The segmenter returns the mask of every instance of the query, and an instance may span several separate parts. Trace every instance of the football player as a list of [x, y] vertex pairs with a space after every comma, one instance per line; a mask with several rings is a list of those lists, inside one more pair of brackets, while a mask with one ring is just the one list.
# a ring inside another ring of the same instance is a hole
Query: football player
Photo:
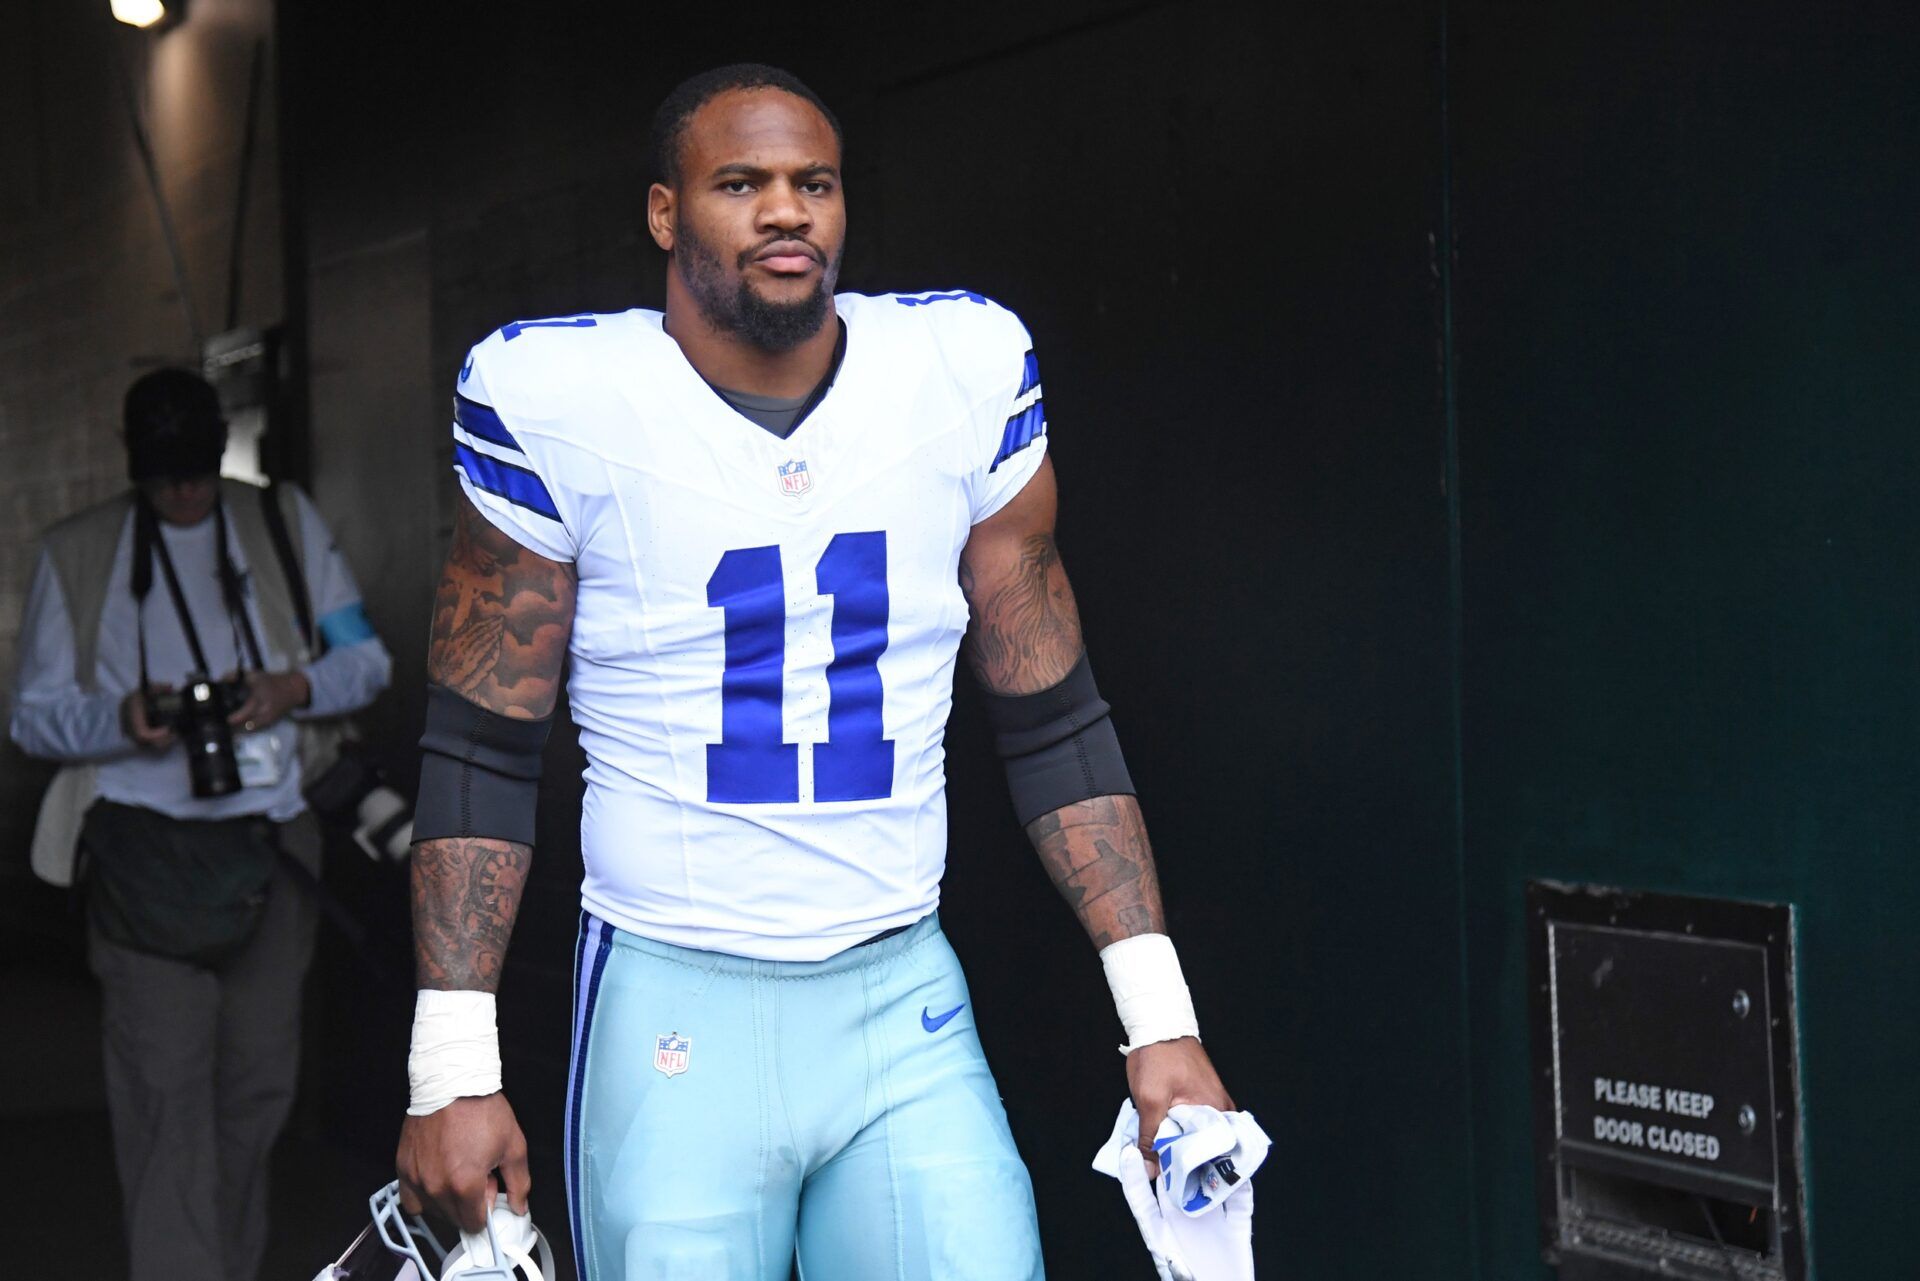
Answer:
[[496, 1169], [515, 1210], [527, 1203], [526, 1141], [501, 1088], [493, 1002], [530, 863], [539, 758], [568, 654], [570, 707], [588, 760], [581, 837], [585, 864], [565, 1148], [577, 1263], [586, 1281], [674, 1276], [783, 1281], [796, 1257], [804, 1276], [842, 1281], [921, 1277], [1015, 1281], [1042, 1276], [1032, 1194], [977, 1038], [965, 982], [935, 914], [947, 843], [942, 744], [959, 650], [983, 685], [1019, 815], [1044, 865], [1099, 951], [1128, 1036], [1126, 1078], [1148, 1140], [1173, 1103], [1234, 1107], [1206, 1055], [1165, 925], [1149, 843], [1053, 536], [1056, 500], [1037, 363], [1018, 317], [978, 294], [835, 295], [846, 227], [839, 122], [803, 83], [776, 68], [738, 64], [692, 78], [656, 113], [648, 230], [670, 257], [665, 309], [516, 321], [476, 346], [458, 376], [453, 448], [462, 496], [435, 607], [412, 895], [419, 985], [408, 1114], [396, 1159], [406, 1208], [432, 1202], [469, 1231], [483, 1222]]

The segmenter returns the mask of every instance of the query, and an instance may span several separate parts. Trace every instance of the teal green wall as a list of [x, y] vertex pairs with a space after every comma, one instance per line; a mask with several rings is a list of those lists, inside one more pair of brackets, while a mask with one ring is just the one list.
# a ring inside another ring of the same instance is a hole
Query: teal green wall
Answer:
[[1910, 1275], [1913, 1166], [1906, 1139], [1920, 1128], [1916, 1094], [1920, 804], [1912, 778], [1920, 744], [1920, 31], [1909, 9], [1777, 4], [1518, 6], [1467, 0], [1454, 6], [1452, 42], [1456, 342], [1463, 522], [1466, 923], [1482, 1276], [1506, 1281], [1542, 1274], [1533, 1196], [1521, 907], [1524, 879], [1537, 876], [1795, 903], [1801, 910], [1801, 1012], [1817, 1275], [1842, 1281]]

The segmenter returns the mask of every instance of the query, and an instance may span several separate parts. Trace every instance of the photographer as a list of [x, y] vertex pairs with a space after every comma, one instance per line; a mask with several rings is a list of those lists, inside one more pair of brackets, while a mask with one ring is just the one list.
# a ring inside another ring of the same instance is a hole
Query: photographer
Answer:
[[[301, 793], [327, 743], [326, 722], [365, 705], [387, 684], [391, 659], [367, 622], [352, 575], [311, 503], [291, 486], [268, 492], [217, 476], [227, 434], [215, 391], [193, 373], [162, 369], [136, 380], [125, 398], [125, 427], [132, 491], [60, 522], [46, 535], [26, 605], [11, 735], [27, 753], [66, 762], [43, 804], [35, 842], [35, 870], [58, 882], [77, 845], [86, 894], [89, 963], [102, 984], [106, 1079], [134, 1281], [195, 1277], [253, 1281], [266, 1243], [267, 1159], [295, 1095], [302, 981], [312, 952], [317, 907], [301, 880], [319, 873], [320, 835]], [[296, 603], [293, 584], [304, 581], [309, 599]]]

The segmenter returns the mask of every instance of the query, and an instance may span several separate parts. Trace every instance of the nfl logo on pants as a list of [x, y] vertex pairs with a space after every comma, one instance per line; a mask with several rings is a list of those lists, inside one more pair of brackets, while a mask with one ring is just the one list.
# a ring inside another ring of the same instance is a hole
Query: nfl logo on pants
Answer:
[[654, 1068], [669, 1077], [685, 1072], [689, 1067], [691, 1038], [679, 1036], [676, 1032], [657, 1036], [653, 1064]]

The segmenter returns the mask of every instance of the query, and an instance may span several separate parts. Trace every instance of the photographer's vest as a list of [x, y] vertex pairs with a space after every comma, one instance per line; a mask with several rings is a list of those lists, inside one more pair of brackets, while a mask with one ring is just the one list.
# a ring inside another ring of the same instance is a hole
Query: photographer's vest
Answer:
[[[96, 693], [99, 631], [109, 591], [130, 589], [129, 583], [109, 581], [120, 542], [127, 533], [134, 503], [129, 492], [57, 522], [45, 535], [45, 548], [71, 622], [76, 682], [85, 693]], [[221, 479], [221, 495], [228, 521], [249, 569], [267, 649], [303, 665], [313, 656], [297, 625], [292, 590], [264, 514], [261, 488], [240, 481]], [[31, 846], [31, 866], [39, 878], [59, 886], [71, 885], [82, 819], [96, 797], [97, 767], [85, 762], [61, 766], [42, 799]], [[301, 739], [301, 769], [308, 782], [330, 762], [338, 730], [303, 721]], [[272, 491], [289, 532], [304, 530], [292, 485], [282, 484]], [[312, 562], [300, 532], [290, 538], [292, 554], [304, 579]]]

